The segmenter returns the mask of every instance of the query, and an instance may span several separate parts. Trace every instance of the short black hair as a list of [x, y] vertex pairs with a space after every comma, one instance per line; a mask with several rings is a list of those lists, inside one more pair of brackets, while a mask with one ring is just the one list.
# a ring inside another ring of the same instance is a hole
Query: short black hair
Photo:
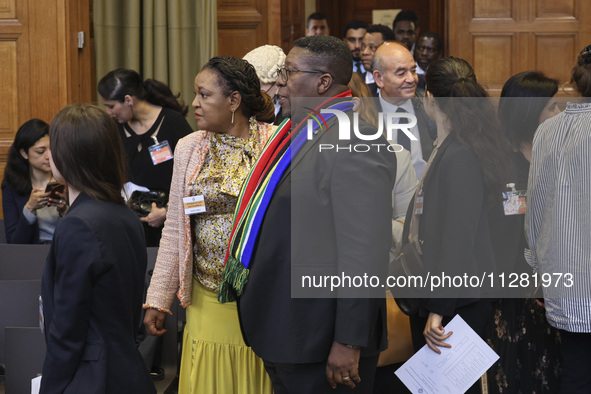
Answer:
[[437, 50], [442, 53], [444, 45], [443, 46], [443, 41], [440, 35], [434, 32], [426, 32], [422, 34], [421, 35], [417, 41], [417, 44], [421, 38], [429, 38], [437, 41]]
[[353, 62], [351, 52], [344, 41], [332, 36], [318, 35], [300, 38], [294, 42], [294, 48], [297, 47], [304, 49], [315, 55], [311, 63], [320, 68], [328, 71], [333, 77], [337, 84], [347, 85], [351, 78], [352, 72], [352, 66]]
[[381, 33], [384, 41], [395, 41], [395, 35], [393, 30], [386, 26], [381, 24], [375, 24], [367, 27], [366, 32], [367, 33]]
[[351, 29], [356, 30], [362, 28], [367, 29], [368, 25], [368, 24], [362, 21], [358, 20], [351, 20], [344, 28], [343, 33], [343, 37], [346, 37], [347, 33], [348, 30]]
[[393, 31], [394, 29], [395, 31], [397, 22], [402, 21], [409, 21], [414, 23], [415, 29], [420, 26], [419, 25], [419, 19], [417, 15], [414, 11], [410, 10], [401, 10], [396, 16], [393, 22]]
[[327, 18], [325, 14], [317, 12], [313, 12], [315, 13], [310, 14], [307, 19], [306, 26], [308, 29], [311, 20], [327, 20]]

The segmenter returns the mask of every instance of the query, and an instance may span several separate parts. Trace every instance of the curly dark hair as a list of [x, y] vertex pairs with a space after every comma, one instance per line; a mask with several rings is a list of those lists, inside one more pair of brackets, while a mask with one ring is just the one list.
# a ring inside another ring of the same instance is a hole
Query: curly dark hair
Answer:
[[16, 133], [14, 141], [9, 150], [2, 184], [2, 188], [9, 184], [19, 195], [24, 196], [30, 194], [32, 187], [30, 176], [30, 164], [20, 153], [21, 149], [26, 152], [42, 138], [48, 135], [49, 125], [41, 119], [31, 119], [23, 124]]
[[584, 97], [591, 97], [591, 45], [589, 45], [583, 49], [578, 56], [576, 65], [573, 68], [571, 72], [571, 82], [574, 82], [576, 84], [578, 92]]
[[159, 81], [152, 79], [148, 79], [144, 81], [136, 71], [127, 69], [120, 68], [109, 72], [99, 82], [97, 88], [101, 96], [105, 99], [123, 102], [126, 95], [133, 96], [159, 106], [173, 109], [185, 115], [188, 113], [188, 106], [184, 106], [180, 100], [179, 102], [180, 93], [175, 96], [167, 85]]
[[214, 71], [218, 76], [220, 81], [224, 87], [224, 94], [229, 95], [236, 90], [241, 96], [241, 109], [247, 118], [254, 116], [257, 120], [262, 122], [273, 123], [275, 119], [274, 106], [271, 97], [260, 88], [260, 82], [255, 69], [250, 63], [245, 60], [231, 56], [221, 56], [212, 58], [203, 66], [202, 70], [208, 69]]
[[[501, 198], [501, 192], [505, 189], [506, 179], [513, 171], [511, 163], [511, 147], [503, 132], [494, 107], [485, 89], [478, 83], [473, 69], [465, 60], [454, 57], [444, 57], [433, 62], [428, 68], [425, 76], [427, 91], [437, 98], [437, 103], [442, 112], [445, 113], [450, 123], [450, 135], [473, 152], [481, 164], [483, 171], [485, 186], [491, 198], [496, 201]], [[477, 101], [473, 98], [482, 98]]]

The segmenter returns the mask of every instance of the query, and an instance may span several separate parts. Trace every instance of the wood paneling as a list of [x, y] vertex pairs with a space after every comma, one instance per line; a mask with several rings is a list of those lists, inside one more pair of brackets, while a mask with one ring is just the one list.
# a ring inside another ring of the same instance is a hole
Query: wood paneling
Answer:
[[512, 18], [512, 0], [482, 0], [475, 2], [474, 10], [474, 18]]
[[0, 0], [0, 19], [12, 19], [16, 18], [16, 9], [15, 0]]
[[[446, 4], [447, 37], [449, 54], [463, 58], [473, 65], [479, 81], [488, 87], [491, 94], [498, 95], [505, 81], [514, 74], [527, 70], [540, 70], [564, 84], [570, 80], [570, 71], [580, 50], [591, 41], [591, 2], [584, 0], [503, 0], [499, 1], [487, 0], [448, 0]], [[573, 93], [571, 88], [566, 94]]]
[[267, 44], [280, 45], [281, 41], [280, 33], [281, 29], [280, 24], [281, 5], [280, 0], [218, 0], [217, 4], [218, 26], [218, 54], [242, 57], [251, 50], [259, 46]]
[[506, 80], [505, 76], [511, 73], [511, 56], [513, 45], [514, 35], [486, 35], [484, 36], [474, 35], [474, 60], [473, 67], [482, 71], [476, 75], [481, 82], [486, 81], [485, 83], [489, 89], [500, 89]]
[[[93, 49], [90, 31], [90, 0], [0, 0], [0, 97], [2, 101], [2, 115], [0, 119], [0, 170], [3, 175], [8, 150], [11, 145], [19, 125], [32, 118], [40, 118], [49, 122], [60, 109], [72, 102], [91, 102], [95, 86]], [[87, 38], [87, 45], [81, 49], [77, 48], [77, 31], [84, 31]]]
[[0, 96], [2, 99], [2, 110], [4, 114], [0, 119], [0, 140], [10, 140], [13, 136], [14, 130], [18, 127], [17, 104], [18, 106], [17, 85], [17, 57], [16, 50], [17, 46], [15, 41], [0, 41], [0, 70], [3, 70], [0, 74]]

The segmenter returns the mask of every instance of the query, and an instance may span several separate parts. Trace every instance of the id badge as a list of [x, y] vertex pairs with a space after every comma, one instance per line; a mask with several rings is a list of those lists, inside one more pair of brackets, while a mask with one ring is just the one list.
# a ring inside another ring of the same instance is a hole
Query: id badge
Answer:
[[170, 147], [169, 143], [165, 139], [165, 141], [156, 144], [149, 147], [149, 151], [154, 165], [157, 165], [167, 161], [173, 159], [173, 154]]
[[512, 190], [514, 191], [504, 192], [503, 194], [504, 202], [503, 200], [504, 215], [512, 215], [525, 214], [527, 206], [526, 199], [526, 191], [516, 190]]
[[415, 199], [415, 209], [414, 214], [417, 215], [422, 215], [423, 211], [423, 196], [421, 195], [417, 195], [417, 196]]
[[194, 195], [196, 196], [191, 196], [183, 198], [184, 211], [186, 215], [191, 215], [206, 212], [206, 208], [204, 199], [204, 195]]

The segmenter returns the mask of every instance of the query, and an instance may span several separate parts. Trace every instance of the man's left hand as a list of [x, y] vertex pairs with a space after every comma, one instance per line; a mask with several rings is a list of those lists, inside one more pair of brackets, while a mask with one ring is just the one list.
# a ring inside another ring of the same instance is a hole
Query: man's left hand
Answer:
[[360, 383], [361, 379], [358, 372], [358, 368], [360, 356], [360, 348], [352, 348], [334, 341], [327, 361], [326, 370], [327, 381], [334, 390], [337, 386], [337, 384], [343, 384], [351, 388], [355, 388], [355, 383]]

